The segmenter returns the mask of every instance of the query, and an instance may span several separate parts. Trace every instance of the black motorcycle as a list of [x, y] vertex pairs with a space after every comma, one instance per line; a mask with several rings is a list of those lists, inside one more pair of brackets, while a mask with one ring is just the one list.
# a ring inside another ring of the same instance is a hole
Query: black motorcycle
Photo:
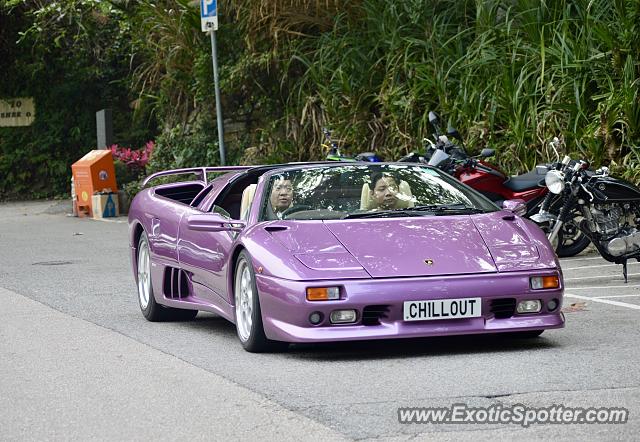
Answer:
[[[589, 169], [589, 163], [581, 160], [575, 161], [566, 156], [562, 162], [555, 164], [553, 169], [548, 172], [544, 180], [550, 192], [542, 203], [539, 213], [530, 218], [546, 231], [552, 246], [562, 240], [563, 225], [570, 220], [575, 212], [582, 213], [582, 219], [578, 226], [580, 230], [595, 246], [603, 258], [610, 262], [623, 265], [623, 272], [625, 283], [627, 282], [627, 260], [634, 259], [640, 261], [640, 197], [640, 188], [626, 181], [609, 176], [609, 168], [603, 167], [594, 172]], [[562, 198], [562, 204], [557, 216], [549, 211], [551, 203], [557, 195]]]

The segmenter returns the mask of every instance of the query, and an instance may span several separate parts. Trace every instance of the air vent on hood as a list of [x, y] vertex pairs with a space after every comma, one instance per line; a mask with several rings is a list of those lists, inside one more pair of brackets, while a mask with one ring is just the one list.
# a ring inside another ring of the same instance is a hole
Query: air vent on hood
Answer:
[[286, 226], [273, 225], [269, 225], [271, 226], [265, 226], [264, 229], [268, 232], [275, 232], [287, 230], [290, 228]]

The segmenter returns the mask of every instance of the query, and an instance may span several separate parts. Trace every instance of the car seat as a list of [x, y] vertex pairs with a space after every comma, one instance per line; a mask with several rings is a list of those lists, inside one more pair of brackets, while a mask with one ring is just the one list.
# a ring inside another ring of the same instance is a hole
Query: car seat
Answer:
[[257, 184], [250, 184], [243, 190], [240, 209], [240, 219], [247, 221], [249, 214], [249, 210], [251, 206], [251, 203], [255, 195]]

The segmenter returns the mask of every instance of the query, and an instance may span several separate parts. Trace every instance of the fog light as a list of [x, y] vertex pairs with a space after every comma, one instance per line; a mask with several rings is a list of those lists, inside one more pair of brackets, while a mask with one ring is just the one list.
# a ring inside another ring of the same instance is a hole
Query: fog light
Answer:
[[306, 290], [306, 294], [307, 300], [312, 301], [335, 300], [339, 299], [339, 287], [308, 287]]
[[316, 325], [320, 323], [322, 321], [323, 317], [322, 313], [318, 312], [314, 312], [310, 314], [309, 319], [310, 323], [314, 325]]
[[550, 312], [555, 310], [557, 309], [559, 305], [559, 301], [557, 299], [553, 299], [547, 302], [547, 308]]
[[533, 290], [559, 288], [559, 278], [556, 274], [551, 276], [538, 276], [530, 278], [530, 285]]
[[540, 300], [526, 300], [524, 301], [520, 301], [517, 306], [517, 313], [535, 313], [540, 312], [541, 308], [541, 304]]
[[352, 323], [356, 321], [356, 310], [337, 310], [330, 313], [330, 319], [331, 323], [335, 324], [348, 323]]

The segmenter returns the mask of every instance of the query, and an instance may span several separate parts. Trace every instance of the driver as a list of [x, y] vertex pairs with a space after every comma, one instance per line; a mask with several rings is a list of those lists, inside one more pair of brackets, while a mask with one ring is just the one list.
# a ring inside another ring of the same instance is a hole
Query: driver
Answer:
[[293, 188], [291, 180], [282, 178], [276, 180], [273, 185], [270, 196], [270, 203], [275, 215], [278, 219], [283, 219], [282, 213], [291, 207], [293, 198]]
[[372, 192], [372, 198], [375, 204], [374, 210], [387, 210], [400, 208], [398, 195], [399, 191], [399, 184], [397, 179], [388, 173], [376, 172], [371, 176], [371, 181], [369, 185]]

